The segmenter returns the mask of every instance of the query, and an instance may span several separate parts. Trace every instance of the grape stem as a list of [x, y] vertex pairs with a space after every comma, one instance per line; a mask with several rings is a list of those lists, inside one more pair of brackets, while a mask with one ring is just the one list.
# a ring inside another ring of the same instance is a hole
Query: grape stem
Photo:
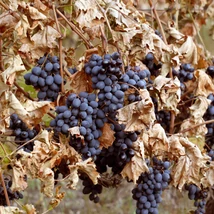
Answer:
[[214, 118], [213, 120], [209, 120], [199, 124], [197, 124], [191, 127], [192, 128], [185, 129], [179, 132], [181, 134], [189, 131], [203, 125], [207, 124], [214, 123]]
[[[56, 8], [54, 4], [52, 6], [55, 20], [56, 24], [57, 30], [60, 34], [61, 35], [59, 39], [59, 53], [60, 69], [60, 74], [62, 78], [63, 79], [64, 79], [63, 76], [62, 57], [62, 42], [63, 36], [59, 26], [59, 22], [57, 18], [56, 12]], [[61, 92], [64, 93], [64, 81], [62, 81], [61, 86]]]
[[94, 47], [87, 39], [83, 34], [80, 29], [79, 29], [71, 22], [57, 9], [56, 8], [56, 13], [60, 15], [66, 22], [75, 33], [81, 37], [85, 44], [88, 50], [89, 49]]
[[0, 177], [1, 183], [3, 188], [6, 201], [8, 207], [9, 205], [10, 207], [10, 203], [7, 191], [4, 181], [3, 174], [1, 168], [0, 169]]

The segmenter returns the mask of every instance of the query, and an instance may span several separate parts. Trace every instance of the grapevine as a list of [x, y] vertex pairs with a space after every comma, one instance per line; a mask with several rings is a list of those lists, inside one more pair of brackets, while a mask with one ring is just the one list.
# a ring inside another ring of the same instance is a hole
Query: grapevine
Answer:
[[[151, 214], [162, 213], [161, 205], [174, 190], [184, 192], [192, 204], [186, 210], [191, 213], [200, 214], [213, 212], [209, 205], [214, 203], [212, 195], [214, 167], [214, 66], [213, 49], [207, 46], [201, 33], [204, 25], [214, 28], [209, 22], [214, 18], [213, 1], [156, 1], [136, 1], [124, 0], [88, 1], [84, 0], [64, 1], [23, 1], [0, 2], [0, 110], [0, 213], [34, 213], [61, 212], [62, 202], [68, 200], [69, 189], [84, 198], [85, 205], [90, 200], [99, 213], [106, 213], [101, 208], [106, 205], [103, 196], [113, 188], [118, 189], [130, 186], [129, 195], [132, 200], [129, 212], [124, 208], [124, 213]], [[42, 195], [50, 201], [42, 208], [32, 202], [27, 202], [30, 183], [39, 181]], [[115, 206], [112, 212], [119, 213]], [[88, 207], [82, 206], [82, 213]], [[87, 199], [82, 195], [88, 195]]]

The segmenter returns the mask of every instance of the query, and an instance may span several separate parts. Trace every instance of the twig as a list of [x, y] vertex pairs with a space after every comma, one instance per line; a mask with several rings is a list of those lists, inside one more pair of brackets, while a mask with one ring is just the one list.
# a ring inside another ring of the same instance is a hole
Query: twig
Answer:
[[170, 117], [171, 115], [170, 119], [171, 117], [170, 122], [170, 126], [169, 133], [172, 134], [173, 134], [174, 130], [174, 125], [175, 117], [175, 113], [172, 111], [170, 111], [170, 115], [171, 113]]
[[191, 127], [187, 129], [185, 129], [179, 132], [180, 134], [181, 132], [181, 134], [189, 131], [203, 125], [207, 124], [214, 123], [214, 118], [213, 120], [209, 120], [199, 124], [195, 124], [197, 125]]
[[2, 171], [0, 168], [0, 177], [1, 183], [3, 188], [6, 201], [8, 207], [9, 205], [10, 207], [10, 203], [7, 191], [4, 181], [3, 174], [2, 175]]
[[[55, 20], [57, 28], [57, 30], [60, 34], [61, 35], [59, 39], [59, 53], [60, 69], [60, 74], [62, 78], [62, 80], [64, 79], [63, 76], [64, 76], [63, 74], [62, 55], [62, 39], [63, 37], [60, 29], [59, 24], [56, 13], [56, 8], [54, 4], [52, 6]], [[64, 81], [62, 81], [61, 86], [61, 92], [64, 93]]]
[[71, 22], [57, 9], [56, 10], [57, 14], [59, 14], [66, 22], [76, 34], [78, 34], [82, 39], [84, 41], [87, 48], [88, 49], [93, 48], [93, 46], [87, 39], [80, 30], [81, 29], [79, 29]]
[[0, 38], [0, 71], [4, 71], [4, 68], [2, 54], [2, 45], [3, 41], [2, 43], [2, 38]]
[[167, 43], [167, 42], [165, 34], [160, 20], [156, 10], [154, 6], [153, 8], [153, 5], [152, 0], [149, 0], [150, 7], [151, 7], [156, 19], [162, 35], [163, 36], [163, 40], [165, 43], [166, 45]]

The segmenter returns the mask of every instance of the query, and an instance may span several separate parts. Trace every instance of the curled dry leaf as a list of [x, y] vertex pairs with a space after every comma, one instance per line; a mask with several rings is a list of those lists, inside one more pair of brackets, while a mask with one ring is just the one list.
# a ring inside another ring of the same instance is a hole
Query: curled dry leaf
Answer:
[[16, 74], [17, 72], [21, 72], [25, 70], [25, 67], [20, 56], [18, 55], [15, 56], [11, 53], [12, 54], [4, 58], [4, 65], [8, 67], [7, 68], [3, 73], [2, 71], [1, 75], [5, 84], [12, 85], [14, 85], [13, 84], [15, 80]]
[[26, 171], [27, 175], [33, 178], [37, 178], [41, 180], [42, 190], [46, 196], [51, 197], [53, 196], [54, 182], [54, 173], [52, 169], [53, 168], [61, 163], [61, 161], [68, 161], [72, 164], [74, 164], [81, 160], [80, 155], [70, 146], [66, 143], [66, 139], [60, 138], [60, 143], [49, 142], [49, 134], [45, 129], [37, 138], [34, 142], [34, 150], [30, 154], [20, 150], [17, 152], [22, 157], [20, 158], [22, 165], [23, 169]]
[[154, 106], [148, 91], [145, 89], [139, 91], [139, 93], [142, 99], [141, 101], [130, 104], [118, 110], [118, 116], [117, 114], [118, 122], [126, 125], [125, 131], [132, 131], [143, 130], [153, 124], [155, 119]]
[[181, 190], [184, 185], [186, 182], [195, 184], [198, 186], [200, 186], [202, 179], [205, 175], [205, 171], [207, 170], [206, 162], [210, 160], [209, 156], [205, 155], [207, 154], [202, 154], [200, 150], [194, 143], [190, 142], [187, 138], [181, 137], [177, 135], [173, 135], [169, 138], [170, 148], [170, 152], [173, 156], [177, 158], [176, 162], [172, 169], [172, 184], [180, 190]]
[[196, 99], [194, 103], [194, 104], [189, 107], [190, 111], [190, 113], [195, 119], [203, 117], [203, 116], [205, 113], [211, 101], [212, 100], [207, 99], [207, 97], [205, 96], [201, 96], [199, 95]]
[[7, 92], [6, 95], [6, 96], [8, 100], [8, 104], [11, 109], [30, 127], [36, 126], [34, 125], [39, 123], [40, 122], [42, 117], [48, 112], [49, 112], [51, 108], [54, 108], [54, 104], [49, 101], [45, 101], [39, 102], [35, 101], [27, 100], [23, 103], [20, 103], [20, 102], [15, 95], [11, 92]]
[[22, 207], [26, 212], [26, 214], [37, 214], [36, 210], [34, 206], [35, 205], [29, 204], [25, 204], [27, 205], [22, 205]]
[[195, 126], [196, 126], [196, 125], [204, 123], [204, 119], [201, 117], [202, 118], [197, 118], [191, 117], [187, 119], [182, 122], [180, 130], [182, 131], [187, 130], [189, 130], [184, 133], [185, 136], [205, 136], [206, 132], [207, 134], [207, 129], [205, 124], [203, 125], [198, 126], [194, 128], [190, 128]]
[[121, 174], [123, 178], [127, 177], [128, 179], [133, 181], [135, 184], [141, 174], [147, 171], [148, 171], [148, 169], [147, 165], [145, 161], [144, 150], [144, 144], [140, 137], [139, 137], [135, 143], [134, 141], [134, 146], [135, 154], [132, 158], [130, 162], [126, 164], [121, 173]]
[[111, 129], [111, 125], [109, 123], [105, 123], [102, 129], [102, 133], [103, 133], [99, 139], [98, 139], [100, 143], [100, 147], [102, 148], [103, 147], [107, 148], [112, 145], [115, 139], [114, 134], [115, 132]]
[[76, 13], [76, 21], [79, 25], [82, 28], [86, 27], [89, 28], [94, 26], [93, 21], [97, 20], [101, 21], [99, 20], [103, 19], [103, 13], [102, 13], [97, 5], [96, 1], [94, 0], [89, 1], [85, 0], [77, 0], [76, 2], [75, 0], [74, 6]]
[[158, 110], [171, 110], [177, 114], [179, 111], [177, 108], [177, 106], [180, 101], [181, 92], [180, 87], [180, 82], [177, 77], [173, 80], [171, 78], [167, 78], [162, 76], [158, 76], [154, 81], [154, 87], [159, 93], [159, 97], [160, 99], [158, 105]]
[[214, 85], [212, 80], [208, 74], [206, 74], [204, 70], [197, 70], [194, 72], [198, 85], [197, 83], [196, 93], [195, 91], [195, 96], [201, 95], [206, 97], [211, 93], [213, 93], [214, 89]]
[[[5, 206], [0, 206], [0, 213], [3, 214], [26, 214], [26, 212], [23, 212], [25, 211], [19, 209], [18, 207], [11, 206], [3, 207]], [[35, 212], [31, 214], [37, 214]]]
[[78, 94], [79, 93], [83, 91], [91, 92], [93, 91], [91, 79], [89, 75], [88, 75], [83, 71], [79, 71], [69, 77], [65, 85], [65, 90], [70, 92], [71, 91]]
[[76, 186], [79, 180], [78, 173], [78, 171], [86, 173], [94, 184], [96, 184], [98, 183], [98, 179], [100, 176], [96, 169], [96, 166], [94, 162], [93, 163], [90, 157], [89, 159], [88, 159], [84, 161], [80, 161], [75, 164], [71, 165], [68, 166], [70, 171], [69, 180], [69, 184], [67, 185], [69, 188], [76, 189]]
[[61, 186], [57, 186], [56, 188], [56, 192], [54, 198], [52, 199], [51, 200], [49, 204], [50, 205], [54, 208], [58, 206], [61, 202], [63, 199], [65, 195], [65, 192], [60, 192], [60, 190]]
[[206, 175], [203, 179], [202, 177], [202, 181], [203, 185], [209, 187], [209, 186], [213, 186], [214, 184], [214, 178], [213, 180], [214, 176], [214, 164], [212, 160], [209, 166], [209, 168], [206, 172]]
[[11, 187], [12, 191], [21, 191], [26, 189], [28, 185], [27, 186], [26, 177], [26, 173], [20, 161], [15, 160], [15, 161], [12, 162], [11, 165], [13, 173], [12, 181], [12, 185]]
[[155, 124], [148, 130], [144, 130], [141, 134], [139, 138], [144, 145], [146, 152], [148, 155], [153, 154], [151, 155], [161, 156], [168, 152], [169, 150], [169, 142], [164, 129], [163, 128], [160, 124]]

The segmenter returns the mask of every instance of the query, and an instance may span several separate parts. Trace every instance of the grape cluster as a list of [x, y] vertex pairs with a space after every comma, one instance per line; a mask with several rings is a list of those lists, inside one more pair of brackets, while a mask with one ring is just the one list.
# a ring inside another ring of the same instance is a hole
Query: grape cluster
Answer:
[[32, 68], [31, 72], [24, 75], [25, 83], [28, 85], [33, 85], [35, 89], [39, 90], [37, 96], [39, 100], [47, 100], [54, 101], [56, 100], [61, 89], [62, 79], [60, 75], [60, 67], [59, 60], [57, 56], [52, 57], [48, 55], [49, 56], [44, 56], [39, 59], [38, 61], [38, 65], [33, 68]]
[[132, 190], [133, 195], [133, 199], [137, 201], [137, 205], [136, 214], [158, 214], [158, 205], [162, 200], [161, 196], [164, 189], [167, 188], [170, 181], [170, 173], [169, 169], [170, 165], [170, 162], [166, 161], [162, 161], [154, 157], [153, 160], [153, 166], [150, 166], [149, 160], [147, 163], [148, 163], [149, 171], [148, 173], [142, 173], [137, 182], [138, 183], [136, 187]]
[[114, 119], [116, 110], [117, 110], [123, 107], [124, 101], [124, 93], [121, 89], [121, 87], [118, 81], [122, 74], [121, 68], [122, 66], [122, 60], [119, 58], [120, 54], [116, 52], [112, 54], [106, 54], [103, 58], [99, 55], [93, 54], [89, 60], [85, 65], [85, 72], [91, 76], [92, 81], [92, 85], [94, 89], [99, 89], [98, 95], [98, 99], [99, 109], [102, 109], [106, 116], [110, 116], [109, 117]]
[[[140, 89], [146, 89], [147, 83], [148, 81], [151, 82], [150, 77], [150, 71], [148, 70], [141, 70], [139, 66], [136, 66], [133, 68], [128, 67], [126, 70], [126, 73], [121, 76], [120, 80], [121, 90], [126, 91], [130, 88], [133, 88], [132, 85], [135, 88]], [[139, 93], [136, 89], [135, 92], [136, 93], [130, 93], [127, 98], [129, 104], [136, 101], [140, 101], [141, 99], [140, 95], [139, 97]]]
[[93, 184], [93, 183], [89, 177], [85, 174], [81, 174], [79, 177], [79, 178], [84, 181], [82, 183], [84, 187], [82, 191], [84, 195], [85, 194], [89, 194], [89, 199], [95, 203], [98, 203], [100, 200], [99, 196], [97, 195], [102, 193], [102, 185], [98, 184]]
[[138, 133], [134, 132], [131, 132], [127, 133], [124, 131], [125, 127], [125, 125], [121, 124], [114, 124], [112, 128], [115, 132], [115, 140], [111, 146], [107, 148], [103, 148], [96, 162], [95, 161], [97, 168], [98, 172], [102, 173], [106, 171], [107, 170], [107, 166], [112, 168], [113, 173], [117, 174], [120, 173], [126, 164], [126, 163], [130, 162], [131, 158], [133, 157], [135, 153], [133, 149], [133, 142], [135, 142], [136, 141], [138, 137]]
[[160, 69], [162, 65], [161, 63], [156, 64], [154, 60], [154, 56], [153, 53], [149, 52], [151, 53], [149, 53], [146, 55], [144, 60], [143, 61], [144, 64], [146, 65], [150, 72], [152, 76], [156, 76], [155, 77], [159, 75], [160, 73]]
[[[213, 157], [214, 157], [212, 149], [214, 149], [213, 147], [214, 145], [214, 123], [208, 123], [210, 124], [206, 124], [207, 129], [208, 131], [205, 137], [206, 144], [205, 146], [208, 152], [209, 152], [208, 155], [211, 156], [211, 157], [213, 161]], [[210, 94], [208, 97], [209, 100], [211, 100], [211, 102], [209, 106], [208, 107], [208, 108], [203, 117], [205, 121], [209, 120], [213, 120], [214, 118], [214, 94]]]
[[186, 89], [186, 85], [183, 83], [193, 79], [194, 77], [194, 73], [193, 75], [194, 69], [191, 65], [192, 64], [185, 63], [181, 65], [179, 70], [177, 72], [173, 67], [172, 72], [173, 76], [177, 76], [181, 83], [181, 86], [180, 87], [182, 92], [184, 92]]
[[84, 138], [84, 144], [81, 138], [77, 136], [73, 135], [70, 136], [70, 140], [69, 144], [75, 148], [79, 152], [83, 155], [83, 159], [87, 159], [88, 157], [92, 157], [96, 158], [96, 157], [100, 152], [100, 148], [99, 150], [100, 143], [98, 139], [102, 134], [101, 128], [102, 128], [107, 120], [103, 111], [98, 108], [98, 104], [96, 101], [96, 94], [92, 93], [90, 94], [86, 92], [82, 92], [78, 95], [73, 93], [68, 96], [66, 101], [66, 105], [56, 107], [56, 113], [58, 114], [55, 119], [50, 122], [50, 126], [55, 128], [56, 132], [61, 132], [66, 135], [68, 135], [68, 129], [72, 127], [79, 127], [79, 132]]
[[69, 68], [68, 70], [71, 74], [75, 74], [77, 71], [78, 70], [74, 67], [75, 68]]
[[[23, 195], [18, 191], [13, 192], [11, 189], [12, 184], [12, 180], [10, 178], [6, 177], [5, 176], [4, 181], [5, 185], [8, 195], [9, 200], [20, 199], [24, 198], [23, 197]], [[4, 189], [2, 185], [0, 183], [0, 206], [5, 206], [7, 205], [5, 196], [4, 191]]]
[[[10, 117], [10, 129], [12, 129], [15, 136], [15, 143], [19, 145], [22, 145], [28, 141], [34, 138], [38, 133], [37, 133], [36, 129], [34, 129], [30, 130], [23, 121], [19, 118], [17, 114], [12, 114]], [[33, 150], [34, 142], [31, 142], [23, 146], [24, 150], [28, 152], [32, 151]]]
[[206, 71], [208, 74], [209, 75], [213, 78], [214, 76], [214, 65], [212, 65], [208, 67]]
[[190, 185], [185, 185], [185, 188], [188, 192], [188, 196], [190, 200], [195, 200], [194, 205], [197, 209], [195, 210], [195, 214], [203, 214], [205, 213], [206, 199], [208, 195], [208, 194], [207, 190], [203, 190], [198, 187], [194, 184], [188, 184]]

